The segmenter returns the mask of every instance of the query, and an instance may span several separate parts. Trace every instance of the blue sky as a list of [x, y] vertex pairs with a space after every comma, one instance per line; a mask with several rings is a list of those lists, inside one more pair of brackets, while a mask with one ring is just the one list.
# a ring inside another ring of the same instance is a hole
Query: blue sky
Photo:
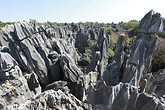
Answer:
[[88, 21], [95, 22], [103, 22], [107, 23], [124, 21], [125, 22], [129, 21], [133, 19], [140, 20], [146, 13], [152, 9], [153, 9], [157, 12], [161, 13], [164, 18], [165, 16], [165, 1], [163, 0], [1, 0], [0, 3], [0, 13], [1, 13], [0, 17], [0, 21], [6, 22], [9, 21], [13, 22], [14, 21], [29, 20], [30, 18], [35, 19], [39, 22], [44, 22], [48, 21], [57, 22], [84, 22]]

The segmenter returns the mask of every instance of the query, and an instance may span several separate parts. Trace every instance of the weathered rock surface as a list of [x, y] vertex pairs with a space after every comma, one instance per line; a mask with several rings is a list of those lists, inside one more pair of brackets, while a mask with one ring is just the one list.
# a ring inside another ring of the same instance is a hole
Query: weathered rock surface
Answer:
[[17, 109], [20, 110], [31, 110], [35, 109], [39, 110], [43, 109], [54, 110], [56, 109], [61, 110], [69, 110], [67, 109], [72, 110], [92, 110], [92, 108], [89, 104], [83, 103], [76, 98], [76, 97], [71, 94], [65, 93], [60, 90], [56, 91], [53, 90], [49, 90], [42, 93], [42, 94], [36, 97], [33, 101], [29, 101], [25, 102], [26, 103], [22, 105]]
[[[109, 37], [106, 32], [106, 27], [103, 28], [103, 25], [96, 23], [76, 23], [78, 24], [61, 23], [59, 27], [46, 24], [41, 26], [34, 20], [17, 22], [11, 25], [7, 25], [0, 30], [0, 109], [4, 110], [9, 109], [31, 110], [32, 109], [59, 109], [88, 110], [92, 109], [101, 110], [165, 110], [165, 97], [164, 86], [165, 88], [164, 70], [161, 70], [155, 73], [151, 73], [150, 69], [152, 60], [156, 49], [158, 36], [155, 33], [163, 31], [163, 22], [160, 14], [152, 10], [148, 13], [147, 13], [141, 21], [138, 28], [139, 33], [136, 38], [132, 43], [130, 50], [125, 48], [124, 49], [125, 37], [122, 33], [119, 37], [116, 45], [115, 54], [112, 59], [112, 63], [108, 64], [108, 49], [110, 45]], [[114, 28], [123, 29], [123, 23], [116, 24], [112, 23], [106, 25]], [[88, 102], [89, 104], [83, 103]]]
[[88, 32], [84, 32], [84, 31], [85, 30], [81, 29], [77, 32], [76, 37], [75, 47], [79, 50], [79, 51], [81, 54], [85, 53], [86, 48], [89, 47], [88, 42], [88, 41], [90, 38], [90, 34]]
[[141, 21], [139, 25], [138, 30], [142, 32], [149, 32], [147, 33], [159, 32], [163, 31], [163, 21], [161, 17], [160, 13], [155, 13], [152, 9], [151, 11], [147, 13]]
[[[164, 85], [165, 78], [164, 80], [165, 76], [165, 70], [163, 69], [164, 70], [160, 70], [157, 72], [153, 73], [149, 73], [144, 76], [141, 80], [140, 84], [143, 85], [143, 86], [141, 86], [140, 90], [151, 94], [152, 93], [154, 93], [160, 96], [164, 96], [165, 94], [165, 89], [164, 91], [165, 83]], [[144, 90], [143, 87], [144, 86]]]
[[123, 84], [124, 83], [119, 83], [118, 85], [114, 86], [108, 86], [104, 83], [106, 82], [100, 82], [94, 87], [92, 86], [88, 95], [88, 99], [87, 102], [91, 104], [93, 107], [93, 109], [100, 110], [144, 110], [161, 110], [165, 109], [165, 103], [163, 98], [160, 98], [154, 95], [152, 95], [145, 93], [138, 93], [138, 89], [134, 86], [131, 85], [127, 83]]
[[[25, 74], [27, 77], [29, 73], [23, 73], [22, 72], [19, 67], [17, 62], [12, 58], [10, 54], [6, 53], [4, 53], [0, 52], [0, 88], [0, 109], [13, 109], [18, 107], [19, 105], [23, 103], [27, 100], [32, 98], [36, 93], [39, 94], [41, 93], [41, 88], [39, 82], [38, 84], [38, 80], [36, 80], [34, 76], [29, 76], [29, 78], [25, 79], [24, 74]], [[31, 78], [34, 81], [30, 81]], [[35, 81], [37, 82], [34, 82]], [[32, 85], [34, 86], [31, 86]]]
[[[132, 85], [138, 86], [140, 82], [140, 79], [148, 72], [149, 72], [152, 60], [154, 56], [155, 50], [156, 50], [158, 37], [156, 34], [150, 33], [139, 33], [136, 39], [133, 43], [131, 47], [131, 52], [130, 57], [128, 60], [128, 64], [125, 71], [124, 76], [122, 80], [122, 82], [126, 83], [130, 83]], [[160, 25], [163, 23], [160, 14], [156, 14], [152, 11], [150, 11], [142, 20], [139, 25], [139, 30], [141, 29], [142, 31], [149, 32], [158, 32], [162, 31], [163, 25]], [[160, 23], [152, 24], [156, 22], [154, 21], [160, 21]], [[146, 26], [148, 25], [149, 27]], [[144, 22], [145, 20], [146, 22]], [[147, 24], [145, 23], [147, 22]], [[155, 16], [157, 17], [154, 17]]]
[[[91, 104], [93, 107], [93, 109], [100, 110], [100, 109], [109, 110], [141, 110], [146, 109], [157, 110], [161, 110], [165, 109], [165, 101], [163, 97], [158, 97], [164, 95], [164, 88], [163, 90], [164, 84], [164, 76], [163, 72], [159, 72], [153, 76], [150, 72], [151, 62], [153, 58], [157, 45], [157, 42], [158, 36], [154, 33], [162, 31], [162, 19], [160, 15], [161, 14], [156, 13], [156, 14], [152, 11], [150, 11], [142, 20], [139, 25], [139, 28], [138, 28], [141, 33], [139, 33], [136, 39], [132, 44], [131, 46], [131, 50], [130, 57], [125, 59], [123, 51], [124, 51], [123, 46], [124, 48], [124, 36], [120, 36], [117, 43], [115, 51], [115, 55], [113, 58], [113, 62], [107, 66], [106, 70], [105, 70], [102, 78], [100, 79], [104, 82], [100, 82], [96, 85], [91, 87], [91, 88], [89, 92], [87, 102]], [[125, 65], [125, 67], [124, 68], [121, 66]], [[151, 94], [144, 93], [147, 92]], [[125, 73], [120, 73], [123, 72]], [[123, 83], [120, 82], [122, 81]], [[111, 86], [106, 86], [109, 85]]]
[[121, 69], [124, 59], [124, 54], [123, 52], [124, 48], [124, 44], [125, 34], [124, 36], [123, 34], [119, 36], [116, 46], [115, 51], [115, 55], [114, 55], [112, 63], [107, 66], [103, 74], [102, 79], [103, 80], [105, 81], [107, 85], [111, 85], [112, 86], [118, 84], [122, 75], [121, 74]]
[[92, 46], [92, 57], [91, 62], [87, 67], [87, 72], [94, 71], [96, 71], [100, 73], [100, 77], [102, 76], [108, 63], [108, 49], [109, 41], [109, 37], [106, 35], [105, 30], [106, 29], [102, 28], [99, 31], [99, 35], [97, 43]]
[[82, 75], [83, 75], [83, 73], [76, 65], [74, 61], [75, 60], [73, 60], [66, 54], [62, 54], [60, 64], [64, 74], [64, 78], [67, 80], [69, 80], [73, 82], [77, 82], [79, 77]]
[[59, 90], [63, 91], [64, 92], [69, 92], [70, 91], [68, 87], [67, 86], [67, 82], [65, 81], [57, 81], [55, 82], [54, 82], [50, 84], [45, 87], [45, 91], [48, 90], [52, 89], [56, 91]]

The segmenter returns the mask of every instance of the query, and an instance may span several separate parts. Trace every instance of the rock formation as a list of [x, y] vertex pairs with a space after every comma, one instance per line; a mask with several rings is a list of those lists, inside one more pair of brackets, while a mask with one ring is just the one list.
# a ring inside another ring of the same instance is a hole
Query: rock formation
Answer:
[[29, 110], [38, 109], [36, 110], [40, 109], [53, 110], [55, 109], [60, 110], [68, 110], [66, 109], [73, 110], [92, 110], [92, 107], [89, 105], [80, 101], [74, 96], [71, 94], [65, 93], [60, 90], [56, 91], [52, 90], [47, 90], [49, 91], [46, 91], [41, 94], [34, 99], [34, 101], [28, 101], [24, 104], [19, 107], [18, 109], [21, 110]]
[[[51, 110], [55, 109], [92, 110], [90, 109], [99, 110], [165, 110], [165, 104], [164, 93], [165, 81], [164, 76], [165, 74], [164, 69], [154, 73], [150, 71], [152, 59], [153, 59], [157, 44], [158, 35], [155, 33], [163, 31], [163, 22], [160, 14], [152, 10], [146, 14], [139, 24], [137, 37], [130, 47], [130, 50], [124, 48], [125, 35], [121, 34], [119, 37], [116, 45], [115, 54], [110, 64], [108, 64], [108, 49], [110, 44], [109, 37], [106, 33], [106, 29], [96, 23], [89, 23], [83, 24], [79, 23], [74, 25], [70, 24], [61, 25], [61, 27], [49, 26], [48, 24], [40, 25], [34, 20], [17, 22], [11, 25], [7, 25], [0, 30], [0, 109], [4, 110], [8, 109], [10, 110], [17, 109], [21, 110], [42, 109], [47, 109]], [[121, 28], [123, 27], [122, 22], [118, 25], [113, 24], [110, 26]], [[95, 42], [93, 45], [89, 45], [89, 41]]]
[[127, 83], [123, 84], [124, 83], [119, 83], [118, 85], [112, 86], [108, 86], [104, 83], [106, 82], [99, 82], [96, 87], [91, 87], [90, 91], [88, 95], [88, 103], [92, 104], [92, 105], [94, 109], [103, 110], [164, 110], [165, 108], [164, 98], [161, 98], [153, 94], [142, 93], [138, 93], [138, 89], [134, 86], [131, 85]]
[[[151, 72], [150, 74], [150, 69], [152, 58], [153, 60], [154, 53], [156, 49], [158, 36], [155, 33], [163, 30], [162, 24], [163, 24], [160, 14], [156, 13], [152, 10], [148, 13], [147, 13], [141, 21], [138, 28], [139, 32], [139, 33], [136, 39], [132, 44], [131, 46], [131, 50], [130, 57], [124, 61], [123, 52], [124, 37], [123, 35], [119, 36], [116, 47], [115, 52], [114, 58], [112, 63], [108, 65], [104, 73], [102, 78], [102, 82], [100, 82], [96, 85], [91, 87], [90, 91], [88, 95], [88, 103], [92, 104], [93, 109], [116, 110], [164, 110], [165, 108], [164, 98], [159, 96], [161, 96], [164, 94], [163, 89], [164, 79], [162, 78], [164, 74], [159, 72], [155, 75], [154, 73], [154, 77]], [[124, 66], [125, 64], [124, 71], [120, 71], [123, 64]], [[159, 77], [162, 76], [161, 78]]]
[[[152, 58], [153, 60], [154, 55], [157, 45], [158, 36], [155, 34], [154, 33], [156, 32], [163, 31], [163, 25], [162, 19], [160, 15], [161, 14], [156, 13], [152, 10], [148, 13], [147, 13], [141, 21], [139, 25], [138, 30], [142, 33], [139, 33], [136, 39], [132, 45], [131, 50], [130, 58], [128, 60], [128, 64], [125, 71], [124, 76], [122, 80], [122, 82], [126, 83], [130, 83], [132, 85], [138, 86], [140, 82], [140, 79], [148, 72], [149, 72], [151, 64]], [[146, 21], [148, 22], [143, 22]]]

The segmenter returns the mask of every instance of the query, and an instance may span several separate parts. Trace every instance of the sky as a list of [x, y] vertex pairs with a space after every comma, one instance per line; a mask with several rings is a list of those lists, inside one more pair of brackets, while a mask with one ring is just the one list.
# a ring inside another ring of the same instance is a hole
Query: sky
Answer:
[[162, 17], [165, 17], [165, 0], [0, 0], [0, 21], [5, 22], [9, 22], [7, 21], [13, 22], [32, 19], [36, 19], [39, 22], [48, 22], [46, 21], [65, 23], [65, 22], [69, 23], [73, 22], [77, 23], [81, 21], [82, 22], [91, 22], [110, 23], [114, 22], [117, 23], [123, 21], [123, 22], [127, 22], [131, 20], [141, 20], [144, 15], [152, 9], [156, 12], [157, 12], [161, 13]]

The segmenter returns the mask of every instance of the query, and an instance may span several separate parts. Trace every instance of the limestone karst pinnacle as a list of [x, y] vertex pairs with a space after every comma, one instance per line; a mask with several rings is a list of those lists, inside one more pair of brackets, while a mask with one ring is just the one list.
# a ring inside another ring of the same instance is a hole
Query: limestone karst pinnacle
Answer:
[[[81, 24], [76, 24], [72, 26], [69, 24], [63, 27], [57, 27], [53, 26], [50, 28], [48, 24], [40, 25], [34, 20], [17, 22], [11, 25], [7, 25], [0, 30], [0, 105], [0, 109], [5, 110], [11, 110], [15, 109], [22, 110], [31, 110], [36, 109], [52, 110], [56, 109], [61, 110], [65, 109], [76, 110], [156, 110], [165, 110], [164, 87], [165, 70], [161, 70], [155, 73], [151, 73], [150, 69], [152, 60], [156, 51], [158, 37], [156, 33], [163, 31], [163, 21], [161, 15], [151, 10], [142, 19], [138, 28], [138, 34], [136, 38], [132, 43], [130, 49], [124, 49], [125, 38], [124, 34], [119, 35], [116, 45], [115, 54], [110, 63], [109, 61], [108, 54], [110, 42], [109, 37], [106, 32], [106, 29], [96, 23], [87, 23], [86, 28]], [[90, 48], [89, 41], [93, 43]]]

